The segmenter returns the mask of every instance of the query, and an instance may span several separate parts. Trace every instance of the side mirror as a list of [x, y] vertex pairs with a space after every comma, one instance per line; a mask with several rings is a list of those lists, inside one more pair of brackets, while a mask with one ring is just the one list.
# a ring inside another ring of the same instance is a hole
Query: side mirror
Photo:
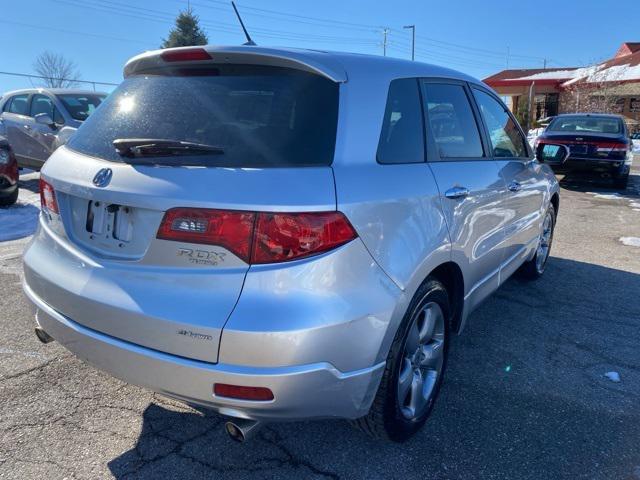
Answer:
[[35, 118], [36, 123], [46, 125], [53, 129], [57, 126], [50, 116], [46, 113], [41, 113], [36, 115], [35, 114], [34, 120]]
[[539, 162], [551, 165], [563, 165], [568, 158], [570, 154], [569, 148], [565, 145], [559, 144], [539, 144], [536, 150], [536, 158]]

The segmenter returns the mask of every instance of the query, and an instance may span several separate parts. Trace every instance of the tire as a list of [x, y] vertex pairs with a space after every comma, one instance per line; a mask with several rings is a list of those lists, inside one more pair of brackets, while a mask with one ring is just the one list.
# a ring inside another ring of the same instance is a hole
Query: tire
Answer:
[[[526, 262], [519, 268], [519, 273], [522, 278], [530, 280], [534, 280], [540, 278], [544, 273], [552, 245], [553, 237], [556, 221], [556, 214], [554, 206], [550, 204], [545, 215], [543, 222], [543, 228], [539, 238], [539, 242], [536, 248], [536, 253], [532, 260]], [[549, 218], [549, 231], [546, 226], [547, 218]], [[546, 249], [544, 247], [546, 243]]]
[[622, 190], [626, 190], [627, 186], [628, 186], [629, 174], [627, 174], [622, 176], [614, 178], [614, 188]]
[[0, 206], [9, 206], [13, 205], [17, 201], [19, 193], [19, 189], [16, 187], [15, 191], [9, 195], [5, 197], [0, 197]]
[[[398, 442], [404, 442], [413, 436], [425, 423], [432, 409], [439, 392], [446, 367], [449, 337], [449, 298], [445, 287], [436, 279], [428, 277], [415, 294], [399, 327], [390, 350], [379, 388], [367, 415], [354, 421], [355, 426], [373, 438], [380, 438]], [[418, 347], [411, 362], [407, 356], [416, 339]], [[415, 409], [411, 405], [415, 397], [420, 399], [414, 403]], [[414, 391], [423, 394], [412, 397]], [[405, 380], [400, 385], [401, 373]], [[421, 383], [417, 378], [418, 374], [422, 379]], [[405, 395], [401, 399], [401, 390]]]

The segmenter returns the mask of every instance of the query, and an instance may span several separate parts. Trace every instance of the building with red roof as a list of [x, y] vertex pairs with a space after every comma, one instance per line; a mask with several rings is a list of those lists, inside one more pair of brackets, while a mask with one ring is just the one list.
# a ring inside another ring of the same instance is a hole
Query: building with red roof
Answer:
[[519, 69], [504, 70], [483, 80], [501, 95], [507, 97], [512, 111], [526, 124], [531, 126], [543, 119], [560, 113], [589, 112], [617, 113], [623, 115], [633, 131], [640, 129], [640, 42], [625, 42], [620, 47], [614, 57], [603, 62], [589, 67], [570, 67], [551, 69]]

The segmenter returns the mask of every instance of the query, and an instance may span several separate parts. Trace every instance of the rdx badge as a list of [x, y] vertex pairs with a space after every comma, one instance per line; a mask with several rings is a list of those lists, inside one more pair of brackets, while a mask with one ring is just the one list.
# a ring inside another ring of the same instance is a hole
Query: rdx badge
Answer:
[[225, 260], [226, 253], [222, 252], [210, 251], [197, 249], [179, 248], [177, 254], [177, 256], [185, 258], [191, 263], [205, 265], [217, 265]]

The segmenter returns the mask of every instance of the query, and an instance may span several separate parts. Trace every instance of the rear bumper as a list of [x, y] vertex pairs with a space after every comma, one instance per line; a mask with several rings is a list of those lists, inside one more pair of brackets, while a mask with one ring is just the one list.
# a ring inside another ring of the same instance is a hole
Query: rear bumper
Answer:
[[[228, 416], [267, 421], [278, 421], [333, 417], [354, 419], [366, 414], [374, 397], [385, 366], [384, 362], [356, 371], [342, 372], [328, 362], [294, 366], [262, 368], [196, 361], [156, 351], [111, 337], [82, 326], [52, 309], [24, 283], [24, 292], [31, 301], [37, 322], [46, 332], [78, 357], [122, 380], [181, 400], [206, 406]], [[213, 383], [223, 383], [267, 387], [274, 393], [274, 400], [266, 402], [245, 401], [213, 396]]]
[[617, 160], [609, 160], [582, 158], [570, 158], [561, 166], [552, 166], [554, 172], [562, 173], [571, 172], [603, 172], [618, 175], [624, 175], [629, 173], [630, 169], [631, 163], [621, 159]]

